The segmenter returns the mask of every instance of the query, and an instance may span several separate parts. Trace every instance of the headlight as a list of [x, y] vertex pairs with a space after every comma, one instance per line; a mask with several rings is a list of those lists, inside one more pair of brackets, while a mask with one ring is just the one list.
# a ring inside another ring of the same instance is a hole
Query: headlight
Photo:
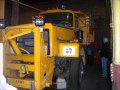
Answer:
[[21, 72], [22, 71], [25, 70], [25, 66], [23, 65], [21, 66], [20, 67]]
[[31, 22], [35, 23], [36, 26], [44, 26], [45, 22], [44, 21], [44, 17], [42, 16], [38, 16], [31, 18], [34, 20]]
[[36, 19], [35, 25], [38, 26], [43, 26], [44, 24], [44, 20], [42, 19]]

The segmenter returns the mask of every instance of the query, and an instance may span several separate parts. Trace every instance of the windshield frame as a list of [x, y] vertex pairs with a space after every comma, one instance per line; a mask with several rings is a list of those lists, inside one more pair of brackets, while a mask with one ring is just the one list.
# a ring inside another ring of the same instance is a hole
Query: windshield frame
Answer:
[[69, 13], [72, 14], [73, 18], [72, 16], [72, 23], [73, 23], [71, 27], [67, 27], [70, 28], [74, 29], [75, 25], [75, 20], [74, 22], [75, 18], [74, 15], [75, 17], [75, 13], [73, 11], [69, 10], [46, 10], [48, 11], [43, 11], [38, 14], [41, 15], [51, 13], [63, 13], [61, 12], [65, 13]]

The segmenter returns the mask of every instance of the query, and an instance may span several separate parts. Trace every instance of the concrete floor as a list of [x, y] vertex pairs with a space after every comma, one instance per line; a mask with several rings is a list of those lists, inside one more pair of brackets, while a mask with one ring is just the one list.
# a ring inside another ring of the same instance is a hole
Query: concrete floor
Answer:
[[109, 78], [102, 78], [100, 72], [100, 67], [96, 65], [92, 66], [88, 66], [86, 67], [84, 76], [83, 81], [81, 85], [81, 90], [112, 90], [111, 87], [111, 83]]
[[[86, 67], [84, 75], [83, 80], [81, 84], [81, 89], [79, 90], [112, 90], [111, 87], [112, 86], [110, 80], [107, 78], [102, 78], [100, 75], [100, 67], [98, 65], [90, 66], [89, 65], [87, 66]], [[44, 90], [57, 90], [56, 87], [56, 85], [52, 85], [54, 86], [51, 86], [51, 88], [47, 88]]]

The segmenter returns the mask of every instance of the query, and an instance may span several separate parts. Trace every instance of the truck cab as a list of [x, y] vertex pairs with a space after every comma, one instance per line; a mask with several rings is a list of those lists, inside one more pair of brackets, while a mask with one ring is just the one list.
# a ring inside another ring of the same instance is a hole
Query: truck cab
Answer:
[[85, 14], [79, 11], [66, 10], [62, 10], [58, 9], [59, 10], [50, 10], [44, 11], [39, 14], [41, 14], [45, 16], [45, 22], [51, 23], [55, 25], [68, 28], [74, 30], [74, 32], [78, 31], [80, 30], [84, 32], [83, 35], [84, 38], [83, 39], [82, 43], [85, 44], [92, 42], [94, 42], [94, 34], [93, 30], [90, 30], [90, 20], [89, 16], [88, 16]]

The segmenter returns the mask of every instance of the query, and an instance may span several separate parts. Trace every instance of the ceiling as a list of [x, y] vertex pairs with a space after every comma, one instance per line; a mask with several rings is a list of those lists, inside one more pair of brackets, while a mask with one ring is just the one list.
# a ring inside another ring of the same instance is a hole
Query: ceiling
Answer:
[[94, 3], [106, 1], [108, 0], [20, 0], [20, 2], [27, 3], [43, 3], [47, 2], [45, 3], [50, 2], [48, 3], [53, 2], [59, 2], [57, 1], [63, 2], [67, 1], [68, 3], [69, 1], [76, 2], [96, 2]]
[[20, 0], [20, 2], [28, 4], [34, 4], [38, 3], [36, 4], [40, 3], [38, 4], [42, 3], [40, 4], [45, 3], [50, 3], [48, 4], [52, 3], [56, 3], [60, 2], [58, 1], [63, 2], [67, 0]]
[[[88, 14], [90, 13], [95, 14], [105, 15], [106, 13], [106, 9], [105, 11], [106, 7], [106, 4], [105, 3], [110, 0], [18, 0], [21, 2], [25, 4], [30, 5], [41, 10], [45, 10], [49, 8], [53, 8], [57, 7], [61, 8], [61, 4], [65, 4], [66, 5], [66, 9], [79, 10], [84, 12]], [[24, 6], [20, 6], [23, 7], [24, 9]]]

